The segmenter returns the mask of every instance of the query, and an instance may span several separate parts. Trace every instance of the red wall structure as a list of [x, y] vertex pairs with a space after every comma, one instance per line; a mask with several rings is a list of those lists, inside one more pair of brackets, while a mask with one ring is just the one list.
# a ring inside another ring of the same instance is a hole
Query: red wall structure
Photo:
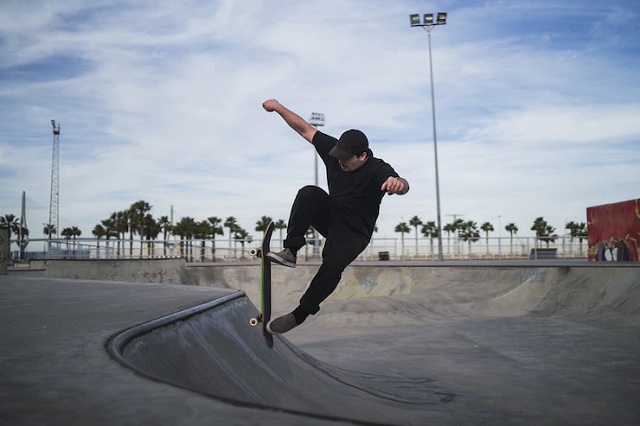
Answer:
[[587, 208], [588, 241], [589, 247], [588, 255], [590, 260], [601, 261], [640, 261], [640, 199], [626, 201]]

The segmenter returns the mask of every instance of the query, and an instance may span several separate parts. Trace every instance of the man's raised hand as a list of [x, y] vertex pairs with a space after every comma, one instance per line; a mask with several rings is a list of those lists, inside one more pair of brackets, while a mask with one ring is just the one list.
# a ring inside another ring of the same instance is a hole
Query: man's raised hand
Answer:
[[262, 103], [263, 108], [268, 112], [272, 112], [275, 111], [276, 108], [279, 103], [277, 100], [273, 99], [270, 99]]

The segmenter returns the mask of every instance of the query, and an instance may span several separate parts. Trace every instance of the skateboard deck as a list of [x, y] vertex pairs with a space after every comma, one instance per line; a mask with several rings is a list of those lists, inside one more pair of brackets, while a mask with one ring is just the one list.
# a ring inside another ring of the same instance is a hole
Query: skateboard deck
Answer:
[[250, 319], [251, 326], [256, 326], [261, 323], [262, 329], [263, 337], [268, 347], [273, 347], [273, 337], [268, 331], [266, 327], [271, 318], [271, 260], [265, 256], [270, 250], [270, 242], [275, 226], [272, 220], [267, 226], [264, 232], [264, 236], [262, 240], [261, 245], [255, 252], [256, 256], [260, 257], [261, 283], [261, 311], [257, 316]]

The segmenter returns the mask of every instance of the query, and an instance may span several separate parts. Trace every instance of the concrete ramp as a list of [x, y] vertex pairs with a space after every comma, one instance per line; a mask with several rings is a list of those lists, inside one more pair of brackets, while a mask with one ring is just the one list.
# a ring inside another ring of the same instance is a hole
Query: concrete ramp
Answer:
[[248, 320], [258, 312], [242, 291], [233, 295], [130, 329], [114, 337], [108, 345], [112, 356], [141, 375], [210, 396], [231, 404], [305, 415], [314, 418], [345, 421], [367, 424], [424, 424], [432, 421], [438, 424], [449, 424], [453, 421], [442, 401], [442, 396], [423, 379], [409, 385], [390, 374], [366, 374], [340, 369], [321, 362], [298, 349], [283, 337], [276, 337], [273, 348], [269, 349], [263, 341], [260, 327], [251, 327]]
[[[0, 275], [0, 424], [54, 425], [72, 423], [105, 426], [128, 424], [183, 425], [244, 424], [277, 425], [408, 424], [465, 425], [640, 425], [640, 268], [636, 265], [605, 265], [558, 261], [551, 263], [442, 264], [354, 265], [345, 272], [341, 284], [319, 313], [267, 348], [258, 329], [247, 323], [254, 316], [259, 268], [255, 265], [189, 267], [181, 273], [195, 286], [116, 282], [112, 276], [100, 281]], [[274, 268], [274, 306], [276, 313], [288, 312], [296, 304], [315, 269], [301, 265], [296, 268]], [[152, 270], [153, 265], [110, 265], [122, 276]], [[71, 265], [64, 265], [65, 275], [75, 274]]]

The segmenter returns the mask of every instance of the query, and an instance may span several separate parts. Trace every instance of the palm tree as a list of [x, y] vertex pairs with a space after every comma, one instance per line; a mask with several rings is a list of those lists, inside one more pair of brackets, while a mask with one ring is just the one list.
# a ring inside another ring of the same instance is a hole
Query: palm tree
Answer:
[[459, 235], [459, 231], [464, 227], [466, 223], [463, 219], [459, 218], [453, 222], [453, 227], [458, 231], [458, 235]]
[[107, 235], [107, 230], [102, 225], [98, 224], [99, 225], [94, 226], [92, 231], [91, 232], [95, 238], [96, 237], [99, 241], [100, 238], [108, 236]]
[[583, 239], [587, 236], [587, 228], [584, 222], [577, 223], [572, 221], [566, 224], [565, 229], [569, 230], [570, 232], [572, 247], [573, 249], [573, 241], [574, 237], [579, 237], [580, 247], [580, 255], [582, 255], [582, 243]]
[[74, 243], [73, 245], [75, 251], [76, 249], [76, 237], [80, 236], [82, 233], [80, 229], [76, 226], [73, 226], [69, 229], [71, 229], [71, 235], [73, 238]]
[[275, 223], [275, 229], [279, 230], [279, 234], [281, 245], [281, 249], [283, 249], [283, 240], [282, 231], [287, 228], [287, 224], [282, 218]]
[[71, 238], [73, 234], [72, 228], [68, 227], [67, 228], [63, 228], [63, 229], [60, 234], [65, 240], [67, 240], [66, 247], [67, 253], [69, 250], [69, 241]]
[[481, 225], [480, 229], [485, 232], [486, 238], [486, 253], [489, 254], [489, 248], [488, 233], [495, 231], [493, 226], [490, 222], [486, 222]]
[[256, 222], [255, 232], [256, 231], [264, 233], [268, 226], [273, 220], [271, 217], [267, 216], [262, 216], [260, 220]]
[[53, 234], [57, 234], [57, 230], [54, 224], [42, 224], [44, 225], [43, 230], [43, 234], [48, 237], [47, 250], [47, 252], [50, 252], [51, 248], [51, 239]]
[[255, 230], [260, 232], [264, 232], [269, 224], [269, 223], [273, 221], [272, 217], [266, 216], [262, 216], [260, 220], [256, 222], [256, 225]]
[[101, 226], [104, 230], [104, 236], [106, 237], [107, 243], [106, 254], [109, 258], [109, 239], [112, 237], [118, 238], [118, 234], [115, 229], [116, 227], [114, 218], [112, 220], [113, 215], [109, 219], [101, 220], [100, 224], [95, 226]]
[[586, 223], [582, 222], [580, 222], [577, 227], [576, 232], [579, 239], [579, 243], [580, 243], [579, 247], [581, 257], [583, 254], [582, 243], [585, 238], [588, 238], [588, 228]]
[[226, 218], [223, 227], [225, 227], [229, 229], [229, 250], [231, 254], [231, 249], [232, 235], [238, 226], [236, 217], [231, 216]]
[[235, 241], [240, 243], [242, 248], [241, 251], [241, 258], [244, 258], [244, 253], [245, 243], [249, 242], [250, 243], [253, 239], [253, 237], [244, 229], [238, 226], [237, 226], [234, 233], [234, 237], [233, 237]]
[[184, 258], [184, 236], [186, 232], [185, 226], [180, 221], [173, 226], [173, 234], [180, 237], [179, 248], [179, 255]]
[[206, 240], [211, 234], [212, 230], [211, 224], [207, 221], [203, 221], [196, 223], [194, 238], [200, 239], [201, 243], [200, 248], [200, 261], [204, 262], [205, 258]]
[[175, 225], [174, 230], [175, 234], [181, 237], [180, 242], [180, 248], [181, 256], [185, 257], [187, 261], [192, 261], [193, 257], [192, 248], [192, 239], [196, 231], [196, 222], [193, 218], [189, 217], [184, 217]]
[[168, 217], [169, 216], [161, 216], [158, 220], [158, 224], [163, 234], [163, 254], [166, 258], [167, 255], [168, 235], [172, 230], [173, 226]]
[[213, 261], [215, 261], [215, 241], [216, 235], [223, 235], [223, 227], [220, 226], [222, 220], [216, 216], [212, 216], [207, 219], [211, 226], [211, 234], [210, 234], [212, 241], [212, 247], [211, 252]]
[[400, 222], [395, 228], [395, 232], [397, 232], [401, 233], [401, 259], [405, 258], [404, 257], [404, 234], [410, 232], [410, 228], [408, 226], [406, 222]]
[[142, 222], [143, 235], [141, 235], [141, 239], [144, 238], [147, 242], [147, 248], [149, 255], [154, 256], [155, 248], [155, 241], [157, 237], [161, 231], [161, 225], [155, 220], [151, 214], [146, 214]]
[[480, 234], [477, 228], [477, 223], [473, 221], [468, 221], [466, 222], [462, 221], [460, 229], [461, 231], [459, 235], [462, 241], [468, 242], [469, 254], [469, 258], [471, 258], [471, 243], [479, 240]]
[[100, 224], [98, 224], [93, 227], [92, 233], [97, 240], [97, 252], [96, 256], [100, 259], [100, 238], [107, 236], [105, 228]]
[[437, 226], [435, 221], [428, 221], [423, 226], [421, 230], [422, 234], [426, 237], [430, 239], [430, 244], [431, 256], [433, 257], [434, 253], [433, 244], [433, 239], [439, 237]]
[[153, 208], [149, 203], [143, 200], [139, 200], [131, 205], [129, 209], [130, 239], [130, 254], [132, 254], [133, 235], [136, 233], [140, 236], [140, 256], [142, 256], [143, 246], [143, 241], [145, 233], [144, 226], [146, 214]]
[[[127, 209], [122, 211], [112, 213], [109, 219], [108, 219], [111, 226], [116, 235], [118, 241], [117, 244], [117, 256], [119, 257], [121, 253], [121, 244], [125, 237], [125, 235], [129, 228], [129, 218], [128, 220], [129, 213]], [[124, 251], [124, 247], [122, 247], [122, 251]]]
[[48, 236], [48, 239], [51, 240], [52, 236], [52, 235], [57, 234], [57, 230], [54, 224], [44, 224], [43, 233], [44, 235]]
[[535, 220], [531, 230], [534, 230], [538, 239], [546, 242], [548, 248], [550, 242], [554, 242], [558, 235], [552, 234], [556, 229], [552, 227], [541, 217], [535, 218]]
[[197, 223], [194, 218], [186, 217], [181, 220], [185, 230], [185, 236], [187, 244], [187, 249], [188, 259], [193, 263], [193, 239], [196, 234], [197, 230]]
[[459, 252], [460, 248], [461, 237], [460, 236], [461, 229], [463, 228], [465, 222], [461, 219], [455, 219], [452, 223], [446, 226], [447, 232], [451, 232], [455, 234], [456, 234], [457, 240], [454, 253], [456, 254]]
[[510, 234], [510, 250], [512, 256], [513, 254], [513, 235], [518, 233], [518, 228], [514, 223], [510, 223], [505, 226], [505, 230], [509, 232]]
[[418, 254], [418, 227], [424, 223], [422, 221], [417, 215], [410, 219], [409, 224], [409, 225], [414, 227], [415, 231], [415, 251], [416, 257]]
[[451, 224], [447, 224], [443, 227], [443, 231], [447, 232], [447, 251], [449, 254], [450, 250], [449, 251], [450, 244], [450, 234], [454, 232], [456, 232], [457, 228], [455, 227], [457, 226], [452, 223]]
[[8, 235], [9, 247], [11, 244], [11, 232], [17, 233], [19, 225], [18, 219], [15, 215], [11, 214], [6, 214], [0, 218], [0, 228], [4, 228], [8, 229]]

